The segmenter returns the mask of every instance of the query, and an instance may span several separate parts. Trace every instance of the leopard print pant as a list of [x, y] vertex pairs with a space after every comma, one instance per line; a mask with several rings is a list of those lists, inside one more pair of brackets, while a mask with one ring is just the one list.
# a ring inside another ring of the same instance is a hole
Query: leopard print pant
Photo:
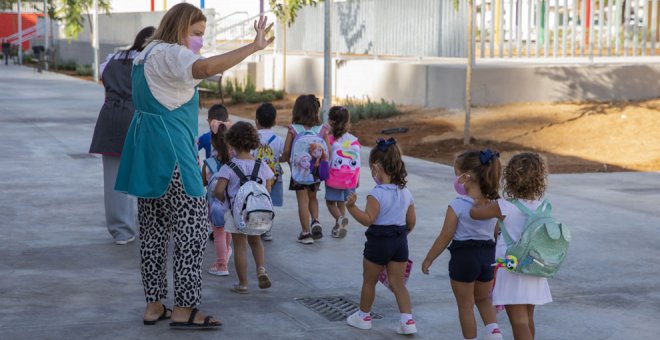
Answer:
[[173, 261], [174, 276], [175, 305], [181, 307], [194, 307], [200, 303], [202, 279], [202, 260], [208, 236], [207, 232], [209, 225], [206, 201], [204, 197], [191, 197], [185, 193], [180, 174], [177, 166], [167, 191], [162, 197], [154, 199], [138, 198], [138, 211], [140, 228], [141, 254], [141, 267], [142, 279], [147, 303], [158, 301], [167, 297], [167, 258], [170, 235], [173, 235], [174, 243]]

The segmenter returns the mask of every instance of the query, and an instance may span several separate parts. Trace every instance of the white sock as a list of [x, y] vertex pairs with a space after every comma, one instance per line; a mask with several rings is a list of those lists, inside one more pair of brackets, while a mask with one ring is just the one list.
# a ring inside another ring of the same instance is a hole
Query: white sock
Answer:
[[404, 324], [409, 320], [412, 319], [412, 314], [401, 313], [400, 316], [400, 322]]
[[358, 310], [358, 316], [363, 319], [368, 316], [370, 316], [370, 312], [363, 312], [362, 310]]
[[473, 339], [464, 338], [464, 340], [478, 340], [478, 338], [471, 338]]
[[499, 327], [497, 323], [492, 323], [485, 326], [486, 329], [488, 334], [491, 334], [494, 330], [499, 328]]

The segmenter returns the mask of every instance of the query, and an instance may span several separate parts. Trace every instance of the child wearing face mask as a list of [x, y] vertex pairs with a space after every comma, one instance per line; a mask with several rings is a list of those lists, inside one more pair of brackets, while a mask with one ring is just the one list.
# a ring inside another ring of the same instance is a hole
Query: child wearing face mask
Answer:
[[494, 237], [497, 218], [475, 220], [470, 215], [470, 211], [475, 203], [499, 198], [498, 192], [501, 174], [501, 166], [498, 153], [488, 149], [482, 151], [470, 151], [459, 154], [454, 163], [455, 176], [454, 187], [459, 196], [450, 203], [445, 215], [444, 225], [422, 264], [422, 272], [427, 275], [433, 262], [448, 246], [451, 256], [449, 263], [449, 276], [458, 307], [460, 322], [464, 339], [468, 340], [477, 339], [477, 327], [473, 309], [476, 304], [485, 326], [485, 340], [503, 339], [496, 320], [496, 313], [490, 297], [494, 277], [495, 245]]
[[375, 147], [370, 151], [369, 163], [376, 186], [369, 193], [364, 211], [355, 206], [356, 196], [354, 192], [348, 195], [346, 206], [348, 211], [356, 221], [369, 228], [365, 233], [367, 240], [363, 253], [363, 280], [359, 310], [347, 318], [347, 324], [360, 329], [372, 329], [372, 319], [370, 313], [375, 297], [375, 288], [381, 271], [385, 266], [389, 279], [389, 287], [395, 295], [401, 316], [396, 327], [398, 334], [412, 334], [417, 332], [416, 325], [412, 317], [412, 308], [409, 294], [404, 282], [404, 276], [409, 254], [407, 234], [411, 232], [417, 222], [412, 194], [406, 187], [407, 174], [401, 152], [394, 139], [386, 140], [380, 139]]

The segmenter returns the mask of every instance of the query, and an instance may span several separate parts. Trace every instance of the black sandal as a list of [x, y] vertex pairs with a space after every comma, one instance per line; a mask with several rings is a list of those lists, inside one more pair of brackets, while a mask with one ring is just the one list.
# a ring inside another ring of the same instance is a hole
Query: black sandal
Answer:
[[[168, 308], [163, 304], [163, 312], [159, 318], [155, 320], [143, 320], [144, 325], [155, 325], [158, 321], [168, 319], [171, 317], [172, 310]], [[168, 314], [169, 311], [169, 316]]]
[[217, 328], [222, 325], [222, 323], [212, 324], [211, 320], [214, 316], [206, 316], [202, 325], [194, 322], [196, 314], [198, 313], [198, 308], [193, 308], [191, 312], [190, 316], [187, 322], [171, 322], [169, 326], [173, 329], [189, 329], [196, 330], [213, 329]]

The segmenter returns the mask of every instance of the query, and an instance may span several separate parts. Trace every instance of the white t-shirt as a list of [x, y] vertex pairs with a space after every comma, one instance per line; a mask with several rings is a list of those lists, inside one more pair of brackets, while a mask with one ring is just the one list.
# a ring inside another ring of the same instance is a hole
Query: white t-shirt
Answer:
[[[125, 57], [125, 52], [127, 51], [119, 51], [121, 52], [113, 53], [109, 54], [104, 62], [100, 64], [99, 69], [99, 74], [102, 75], [105, 68], [109, 62], [113, 59], [120, 59]], [[129, 53], [128, 59], [135, 59], [139, 54], [139, 52], [135, 50], [131, 50]]]
[[[521, 236], [528, 219], [528, 216], [524, 214], [521, 210], [512, 203], [503, 198], [497, 200], [502, 215], [505, 216], [504, 223], [505, 227], [513, 242], [515, 242], [519, 240]], [[503, 258], [507, 248], [506, 244], [501, 233], [500, 234], [497, 241], [496, 257]], [[526, 207], [533, 211], [535, 211], [542, 202], [542, 200], [517, 200], [520, 202]]]
[[[282, 154], [284, 149], [284, 142], [282, 138], [277, 135], [274, 140], [269, 144], [273, 150], [275, 159], [273, 160], [277, 162]], [[259, 129], [258, 132], [260, 140], [260, 144], [267, 144], [270, 139], [275, 133], [270, 129]]]
[[367, 196], [371, 196], [377, 200], [379, 204], [379, 212], [374, 222], [374, 225], [387, 225], [406, 226], [406, 218], [409, 207], [414, 204], [413, 196], [407, 187], [401, 188], [394, 184], [381, 184], [373, 188]]
[[150, 90], [158, 102], [170, 110], [174, 110], [189, 101], [193, 96], [195, 92], [195, 88], [202, 80], [193, 78], [192, 71], [192, 64], [203, 57], [194, 53], [186, 47], [178, 44], [171, 44], [158, 41], [153, 41], [134, 59], [135, 64], [142, 63], [147, 52], [150, 52], [144, 67], [146, 80]]

